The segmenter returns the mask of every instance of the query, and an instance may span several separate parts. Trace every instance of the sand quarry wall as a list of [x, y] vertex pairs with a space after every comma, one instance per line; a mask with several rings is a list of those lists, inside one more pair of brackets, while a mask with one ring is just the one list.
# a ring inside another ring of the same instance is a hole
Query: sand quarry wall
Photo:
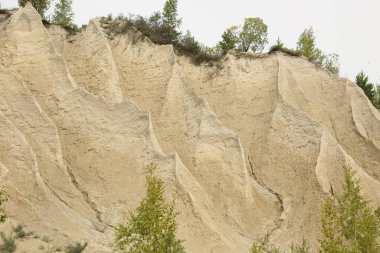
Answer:
[[[178, 217], [178, 237], [184, 240], [186, 252], [248, 252], [253, 240], [267, 232], [271, 232], [273, 242], [287, 250], [289, 243], [308, 239], [314, 247], [320, 232], [320, 205], [327, 196], [341, 193], [344, 166], [351, 166], [357, 170], [363, 190], [375, 207], [380, 204], [380, 114], [356, 85], [347, 79], [335, 77], [302, 57], [293, 57], [278, 53], [259, 55], [229, 53], [220, 60], [211, 64], [194, 65], [190, 59], [175, 54], [171, 45], [155, 45], [133, 29], [109, 39], [100, 20], [94, 20], [81, 32], [71, 36], [58, 26], [44, 27], [38, 13], [28, 4], [0, 23], [0, 180], [10, 197], [6, 207], [11, 224], [23, 223], [34, 232], [50, 236], [58, 246], [81, 239], [90, 242], [86, 252], [114, 252], [114, 227], [128, 218], [128, 212], [137, 206], [144, 195], [145, 181], [144, 167], [153, 162], [158, 165], [157, 175], [165, 181], [167, 199], [175, 200]], [[36, 240], [23, 247], [29, 249], [39, 246]]]

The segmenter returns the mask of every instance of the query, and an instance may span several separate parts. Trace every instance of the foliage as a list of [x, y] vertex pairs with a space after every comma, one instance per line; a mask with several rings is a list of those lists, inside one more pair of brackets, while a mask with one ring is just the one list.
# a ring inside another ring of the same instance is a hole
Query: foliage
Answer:
[[7, 217], [3, 206], [8, 199], [6, 193], [2, 190], [0, 190], [0, 223], [4, 223]]
[[171, 41], [177, 41], [181, 33], [178, 30], [182, 22], [182, 20], [178, 18], [177, 8], [178, 2], [177, 0], [167, 0], [165, 3], [162, 14], [163, 18], [163, 26], [168, 28], [168, 36], [171, 36]]
[[323, 66], [333, 74], [333, 75], [338, 76], [339, 76], [340, 65], [339, 62], [339, 57], [337, 54], [333, 53], [333, 54], [326, 55], [323, 62]]
[[14, 231], [16, 235], [15, 236], [16, 239], [23, 238], [24, 238], [33, 234], [33, 232], [29, 232], [25, 231], [25, 226], [20, 224], [17, 225], [17, 226], [13, 228], [13, 233]]
[[263, 237], [254, 242], [251, 248], [250, 252], [253, 253], [282, 253], [282, 251], [271, 243], [270, 242], [270, 234], [268, 233]]
[[375, 91], [374, 86], [373, 84], [368, 82], [368, 78], [362, 70], [356, 77], [355, 83], [363, 90], [365, 94], [372, 103], [374, 102], [375, 98]]
[[312, 27], [308, 28], [310, 29], [305, 29], [302, 34], [301, 34], [297, 43], [297, 50], [303, 55], [312, 61], [317, 63], [321, 64], [323, 60], [323, 55], [321, 51], [317, 48], [316, 47], [315, 42], [315, 38]]
[[257, 18], [246, 18], [243, 26], [241, 31], [239, 35], [239, 45], [238, 47], [241, 51], [246, 52], [250, 50], [255, 53], [261, 53], [268, 42], [267, 35], [267, 26], [261, 18], [255, 17]]
[[304, 239], [303, 239], [301, 244], [300, 245], [296, 245], [292, 244], [291, 247], [291, 253], [308, 253], [310, 252], [310, 248], [306, 240]]
[[373, 101], [374, 106], [378, 109], [380, 109], [380, 85], [379, 84], [377, 85], [376, 86], [375, 94], [374, 99], [374, 103]]
[[162, 45], [163, 44], [172, 44], [177, 52], [191, 57], [194, 63], [197, 64], [207, 61], [211, 61], [219, 59], [223, 52], [217, 47], [206, 47], [201, 44], [188, 32], [184, 35], [179, 37], [174, 41], [168, 26], [164, 25], [163, 17], [160, 12], [156, 12], [148, 18], [137, 15], [131, 15], [127, 17], [120, 15], [113, 21], [111, 17], [102, 19], [102, 22], [107, 24], [108, 35], [112, 38], [112, 34], [123, 34], [129, 31], [130, 27], [135, 27], [140, 32], [154, 43]]
[[207, 61], [218, 60], [223, 53], [218, 47], [207, 47], [201, 44], [197, 41], [195, 39], [191, 34], [190, 31], [186, 31], [188, 32], [183, 36], [181, 36], [179, 43], [175, 44], [175, 47], [178, 52], [178, 53], [190, 56], [195, 64], [198, 64]]
[[279, 37], [278, 37], [276, 41], [276, 45], [274, 46], [277, 46], [279, 48], [284, 48], [284, 45], [281, 41]]
[[82, 253], [80, 252], [84, 251], [88, 244], [87, 243], [86, 241], [84, 244], [77, 242], [75, 244], [69, 245], [65, 247], [64, 252], [67, 253]]
[[201, 48], [200, 45], [191, 34], [189, 30], [188, 30], [186, 34], [182, 37], [180, 42], [179, 45], [182, 52], [185, 52], [191, 55], [197, 55], [201, 52]]
[[140, 203], [136, 210], [131, 212], [127, 225], [119, 225], [116, 229], [116, 239], [117, 247], [122, 250], [127, 250], [127, 252], [136, 252], [157, 253], [164, 252], [168, 253], [173, 252], [184, 252], [182, 241], [175, 238], [176, 224], [175, 219], [177, 214], [174, 210], [174, 203], [170, 204], [167, 203], [164, 197], [164, 182], [153, 174], [157, 167], [153, 164], [152, 164], [147, 167], [146, 183], [147, 193], [145, 198]]
[[51, 4], [51, 0], [18, 0], [18, 4], [23, 7], [28, 3], [26, 2], [30, 2], [37, 11], [41, 16], [41, 17], [46, 18], [45, 16], [45, 12], [49, 9]]
[[334, 75], [339, 76], [339, 70], [340, 66], [339, 61], [339, 56], [335, 53], [327, 55], [324, 54], [321, 50], [316, 47], [315, 40], [314, 32], [312, 27], [304, 30], [300, 36], [297, 43], [297, 51], [299, 52], [313, 62], [327, 69]]
[[73, 13], [71, 5], [72, 5], [72, 0], [60, 0], [56, 3], [55, 7], [55, 11], [52, 18], [52, 22], [55, 24], [61, 25], [67, 27], [71, 27], [74, 25], [73, 20], [74, 13]]
[[217, 44], [221, 49], [224, 54], [229, 50], [234, 49], [245, 52], [251, 51], [255, 53], [261, 53], [268, 42], [267, 35], [267, 26], [261, 18], [255, 17], [257, 18], [246, 18], [243, 26], [233, 26], [227, 29], [222, 35], [222, 40]]
[[0, 232], [0, 236], [3, 242], [0, 246], [0, 252], [3, 253], [11, 253], [15, 251], [17, 247], [15, 243], [15, 236], [14, 238], [11, 234], [8, 238], [3, 232]]
[[223, 52], [224, 53], [226, 53], [228, 51], [236, 48], [239, 41], [239, 37], [238, 32], [239, 27], [237, 26], [233, 26], [229, 28], [222, 34], [222, 39], [218, 44], [218, 45]]
[[360, 190], [359, 180], [355, 178], [356, 174], [354, 170], [349, 167], [345, 169], [345, 182], [342, 195], [336, 199], [329, 198], [325, 202], [322, 208], [322, 237], [320, 240], [320, 252], [325, 253], [371, 253], [379, 252], [380, 249], [377, 240], [379, 234], [380, 226], [379, 220], [369, 207], [369, 202], [361, 195]]
[[0, 14], [9, 14], [9, 11], [5, 9], [2, 9], [1, 6], [1, 1], [0, 3]]
[[275, 45], [271, 46], [269, 50], [269, 53], [271, 53], [275, 52], [280, 51], [289, 55], [294, 56], [301, 56], [301, 54], [300, 52], [296, 50], [290, 49], [284, 46], [284, 45], [280, 40], [279, 38], [278, 38]]

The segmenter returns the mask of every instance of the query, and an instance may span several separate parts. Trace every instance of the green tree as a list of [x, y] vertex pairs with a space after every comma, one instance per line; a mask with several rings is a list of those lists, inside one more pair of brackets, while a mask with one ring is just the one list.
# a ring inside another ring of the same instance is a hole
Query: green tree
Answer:
[[329, 198], [325, 202], [322, 208], [322, 237], [320, 240], [320, 253], [375, 253], [380, 251], [380, 248], [377, 241], [379, 235], [380, 225], [379, 220], [369, 207], [369, 203], [363, 196], [360, 191], [360, 184], [359, 180], [355, 178], [356, 174], [354, 170], [349, 167], [345, 169], [345, 183], [343, 187], [343, 194], [336, 199]]
[[362, 89], [368, 98], [372, 103], [374, 102], [375, 94], [375, 92], [373, 84], [368, 82], [368, 78], [362, 70], [356, 77], [355, 81], [358, 86]]
[[312, 61], [319, 64], [320, 65], [322, 65], [324, 58], [325, 58], [321, 50], [316, 47], [315, 42], [315, 38], [314, 34], [313, 29], [312, 27], [309, 28], [304, 30], [302, 34], [300, 36], [297, 43], [297, 50], [303, 55]]
[[179, 37], [181, 33], [179, 30], [180, 24], [181, 26], [182, 21], [179, 17], [178, 19], [178, 14], [177, 10], [178, 2], [177, 0], [167, 0], [164, 6], [162, 15], [163, 19], [163, 25], [168, 28], [169, 28], [169, 34], [171, 38], [171, 41], [174, 42], [178, 41]]
[[147, 167], [146, 184], [147, 194], [135, 211], [131, 212], [127, 225], [119, 225], [116, 229], [116, 239], [117, 247], [122, 250], [133, 253], [180, 253], [184, 252], [184, 248], [182, 245], [182, 241], [175, 238], [176, 224], [175, 219], [177, 214], [174, 210], [174, 203], [170, 204], [167, 203], [164, 197], [164, 182], [155, 176], [154, 175], [154, 171], [156, 170], [156, 166], [152, 164]]
[[334, 54], [325, 55], [320, 49], [316, 47], [315, 40], [314, 32], [312, 27], [304, 30], [300, 36], [297, 43], [297, 51], [309, 59], [313, 62], [325, 68], [338, 77], [339, 73], [340, 67], [338, 54], [332, 53]]
[[257, 18], [246, 18], [243, 26], [241, 31], [239, 35], [239, 49], [244, 52], [246, 52], [250, 50], [255, 53], [261, 53], [268, 42], [267, 36], [267, 32], [268, 28], [261, 18], [255, 17]]
[[235, 49], [239, 41], [239, 33], [238, 31], [239, 27], [237, 26], [233, 26], [229, 28], [222, 34], [222, 39], [218, 44], [218, 45], [224, 53], [225, 53], [230, 50]]
[[60, 0], [56, 3], [55, 7], [55, 11], [52, 18], [52, 22], [55, 24], [61, 25], [67, 27], [71, 27], [74, 25], [73, 22], [74, 13], [73, 13], [71, 5], [72, 5], [72, 0]]
[[182, 48], [182, 50], [191, 55], [197, 55], [199, 54], [201, 50], [201, 46], [199, 44], [192, 35], [190, 31], [188, 29], [186, 33], [186, 34], [181, 38], [180, 45]]
[[30, 2], [37, 11], [41, 16], [42, 18], [46, 18], [45, 16], [45, 12], [49, 9], [51, 4], [51, 0], [18, 0], [18, 2], [19, 6], [24, 7], [28, 1], [29, 2]]

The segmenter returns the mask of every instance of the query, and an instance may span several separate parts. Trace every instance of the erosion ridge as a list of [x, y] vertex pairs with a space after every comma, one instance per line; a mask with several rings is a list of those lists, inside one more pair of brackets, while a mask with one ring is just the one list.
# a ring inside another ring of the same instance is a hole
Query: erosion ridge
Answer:
[[156, 45], [145, 38], [133, 29], [109, 39], [99, 19], [92, 20], [85, 30], [71, 36], [59, 26], [44, 27], [38, 14], [29, 3], [0, 24], [0, 178], [11, 198], [6, 207], [13, 222], [26, 224], [34, 231], [48, 235], [59, 245], [72, 241], [87, 240], [89, 252], [114, 252], [114, 227], [125, 220], [129, 211], [136, 207], [144, 195], [144, 167], [154, 161], [159, 167], [158, 176], [165, 181], [167, 198], [175, 200], [178, 212], [178, 237], [184, 240], [186, 252], [247, 252], [254, 239], [271, 230], [273, 242], [286, 249], [290, 243], [299, 241], [304, 237], [315, 247], [320, 229], [320, 205], [328, 194], [340, 194], [343, 177], [343, 166], [350, 165], [358, 171], [364, 192], [376, 206], [380, 201], [380, 114], [368, 101], [363, 92], [349, 80], [335, 77], [302, 57], [291, 57], [279, 52], [258, 57], [244, 57], [231, 52], [212, 66], [205, 64], [195, 66], [189, 58], [176, 55], [171, 45]]

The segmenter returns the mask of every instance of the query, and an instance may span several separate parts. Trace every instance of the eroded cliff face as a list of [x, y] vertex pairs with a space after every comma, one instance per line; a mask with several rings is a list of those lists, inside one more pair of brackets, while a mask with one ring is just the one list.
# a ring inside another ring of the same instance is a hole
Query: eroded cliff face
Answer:
[[30, 4], [20, 9], [0, 25], [0, 179], [10, 196], [6, 209], [12, 222], [26, 224], [30, 229], [54, 239], [57, 245], [84, 239], [89, 242], [88, 252], [114, 252], [114, 226], [126, 220], [129, 211], [137, 206], [144, 195], [144, 167], [153, 162], [158, 165], [157, 175], [165, 181], [167, 197], [176, 201], [176, 208], [180, 213], [178, 220], [178, 237], [184, 240], [186, 252], [247, 252], [253, 240], [269, 231], [275, 243], [286, 249], [288, 244], [306, 238], [315, 245], [320, 229], [320, 204], [332, 192], [340, 194], [344, 165], [350, 165], [358, 171], [364, 193], [377, 205], [380, 200], [380, 113], [373, 107], [359, 88], [349, 80], [336, 78], [303, 58], [290, 57], [281, 53], [257, 56], [229, 54], [211, 66], [207, 64], [196, 66], [186, 57], [176, 56], [171, 45], [157, 46], [133, 30], [109, 40], [99, 20], [92, 20], [86, 30], [71, 36], [58, 26], [44, 27], [38, 14]]

